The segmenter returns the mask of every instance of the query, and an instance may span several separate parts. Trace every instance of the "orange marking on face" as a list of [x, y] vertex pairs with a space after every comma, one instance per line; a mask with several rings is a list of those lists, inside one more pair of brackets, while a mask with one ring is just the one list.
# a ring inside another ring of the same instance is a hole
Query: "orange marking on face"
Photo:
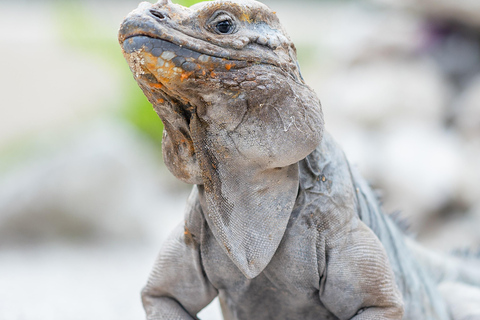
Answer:
[[235, 65], [233, 64], [226, 64], [225, 67], [228, 71], [229, 70]]
[[160, 103], [164, 103], [164, 99], [160, 98], [156, 100], [158, 101], [156, 102]]
[[164, 86], [160, 83], [152, 83], [151, 86], [158, 89], [162, 88]]
[[252, 21], [250, 17], [247, 13], [242, 13], [241, 17], [240, 15], [240, 20], [243, 21], [247, 21], [245, 22], [251, 23]]
[[210, 74], [211, 77], [214, 78], [216, 77], [216, 74], [213, 70]]
[[183, 82], [184, 80], [189, 78], [193, 72], [182, 72], [181, 77], [181, 81]]

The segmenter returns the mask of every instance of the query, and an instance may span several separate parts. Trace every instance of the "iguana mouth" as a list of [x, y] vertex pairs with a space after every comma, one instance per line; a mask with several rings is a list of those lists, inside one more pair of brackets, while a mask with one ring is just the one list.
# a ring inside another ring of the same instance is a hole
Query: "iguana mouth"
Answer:
[[248, 67], [254, 63], [244, 60], [232, 59], [224, 58], [190, 49], [186, 46], [175, 43], [147, 33], [138, 33], [126, 36], [123, 46], [125, 53], [130, 54], [135, 52], [142, 51], [146, 54], [148, 69], [154, 74], [158, 73], [169, 74], [177, 74], [184, 80], [194, 74], [200, 77], [209, 74], [213, 71], [228, 71], [232, 69], [238, 69]]
[[184, 44], [178, 44], [173, 41], [164, 39], [154, 34], [147, 32], [137, 32], [139, 33], [132, 34], [125, 37], [125, 42], [130, 39], [138, 37], [144, 37], [159, 41], [159, 46], [155, 48], [158, 50], [163, 47], [165, 48], [164, 51], [172, 51], [176, 52], [180, 56], [184, 56], [197, 58], [202, 55], [220, 59], [225, 62], [225, 60], [238, 62], [243, 61], [253, 63], [256, 61], [250, 61], [246, 59], [236, 58], [238, 59], [232, 59], [229, 57], [224, 57], [210, 53], [200, 51], [189, 47], [186, 41], [183, 41]]

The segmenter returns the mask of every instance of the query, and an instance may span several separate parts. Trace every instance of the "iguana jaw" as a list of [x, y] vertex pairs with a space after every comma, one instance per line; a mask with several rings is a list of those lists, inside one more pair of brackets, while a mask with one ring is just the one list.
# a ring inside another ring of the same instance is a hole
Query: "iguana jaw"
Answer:
[[[212, 81], [215, 82], [212, 78], [216, 78], [216, 74], [222, 72], [226, 72], [248, 67], [254, 64], [243, 60], [237, 60], [221, 58], [201, 53], [159, 38], [154, 38], [144, 35], [134, 35], [127, 38], [123, 44], [124, 54], [136, 78], [143, 78], [154, 87], [159, 87], [166, 86], [165, 90], [175, 91], [173, 87], [180, 88], [186, 80], [197, 80], [203, 83]], [[177, 95], [177, 99], [183, 99], [185, 94]], [[174, 86], [169, 86], [170, 81], [174, 83]]]

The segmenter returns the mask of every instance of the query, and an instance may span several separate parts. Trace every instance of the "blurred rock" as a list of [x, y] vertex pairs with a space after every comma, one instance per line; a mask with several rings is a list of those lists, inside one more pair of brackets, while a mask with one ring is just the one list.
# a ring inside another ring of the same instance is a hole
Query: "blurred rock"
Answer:
[[444, 129], [443, 125], [447, 104], [450, 99], [451, 90], [434, 63], [427, 59], [408, 59], [404, 57], [390, 58], [363, 62], [347, 68], [331, 79], [324, 91], [328, 94], [325, 98], [329, 103], [331, 119], [327, 117], [327, 126], [333, 117], [335, 135], [341, 142], [349, 158], [375, 187], [381, 190], [387, 213], [399, 210], [410, 220], [414, 230], [421, 230], [428, 220], [454, 197], [458, 188], [458, 170], [462, 163], [457, 140]]
[[337, 73], [326, 85], [323, 101], [328, 100], [328, 109], [335, 109], [331, 113], [356, 122], [365, 128], [387, 128], [394, 123], [407, 122], [413, 120], [422, 121], [426, 123], [442, 123], [446, 103], [449, 99], [450, 90], [435, 66], [427, 60], [416, 61], [400, 59], [390, 60], [383, 59], [353, 66]]
[[[38, 243], [44, 241], [72, 241], [76, 242], [103, 241], [139, 241], [149, 237], [157, 238], [170, 230], [173, 221], [180, 222], [183, 216], [183, 207], [189, 188], [176, 189], [180, 185], [162, 170], [161, 158], [152, 147], [135, 131], [125, 124], [105, 121], [100, 121], [79, 129], [73, 136], [64, 140], [57, 151], [30, 159], [5, 175], [0, 181], [0, 245]], [[160, 179], [169, 179], [169, 187], [165, 186]]]
[[461, 171], [459, 174], [460, 181], [457, 198], [468, 207], [476, 205], [480, 208], [480, 139], [477, 138], [477, 140], [463, 145], [461, 154], [463, 162]]
[[459, 175], [463, 168], [463, 162], [461, 148], [455, 136], [448, 133], [441, 126], [429, 125], [420, 121], [404, 123], [392, 128], [382, 136], [379, 150], [377, 168], [379, 169], [375, 176], [375, 180], [382, 189], [389, 190], [385, 197], [391, 210], [401, 210], [403, 214], [411, 220], [415, 230], [420, 230], [427, 225], [434, 215], [438, 213], [454, 199], [459, 186], [460, 179]]
[[410, 221], [413, 231], [421, 231], [434, 216], [452, 201], [456, 199], [462, 181], [461, 177], [464, 167], [464, 162], [458, 140], [456, 136], [444, 131], [442, 127], [434, 124], [410, 120], [410, 122], [390, 122], [390, 126], [381, 130], [353, 130], [351, 134], [343, 136], [343, 144], [347, 155], [371, 183], [376, 188], [381, 192], [385, 210], [387, 212], [401, 211], [402, 215]]
[[456, 91], [462, 91], [469, 83], [480, 71], [480, 31], [467, 26], [446, 21], [426, 21], [423, 32], [424, 36], [424, 40], [420, 48], [424, 55], [432, 57], [437, 62], [437, 67], [448, 79]]
[[479, 138], [480, 140], [480, 74], [474, 79], [472, 80], [464, 91], [459, 95], [457, 102], [455, 118], [455, 125], [458, 131], [459, 130], [466, 140], [477, 140], [480, 144]]
[[480, 222], [480, 202], [465, 213], [459, 213], [447, 216], [440, 219], [431, 220], [429, 224], [418, 237], [420, 241], [429, 247], [444, 251], [445, 252], [461, 249], [471, 250], [474, 252], [480, 248], [480, 234], [479, 230]]
[[398, 8], [407, 8], [418, 12], [429, 17], [442, 20], [459, 21], [477, 28], [480, 28], [480, 2], [476, 0], [372, 0], [373, 2], [385, 4]]
[[[476, 79], [480, 67], [479, 34], [472, 26], [458, 22], [425, 19], [426, 15], [416, 15], [409, 11], [396, 11], [391, 7], [373, 12], [358, 10], [355, 15], [351, 15], [351, 24], [357, 26], [362, 32], [335, 26], [335, 19], [331, 19], [331, 29], [344, 31], [339, 42], [344, 41], [343, 53], [338, 52], [340, 47], [334, 44], [327, 47], [333, 52], [328, 76], [322, 79], [321, 86], [317, 88], [325, 110], [327, 127], [344, 148], [348, 157], [375, 187], [381, 189], [386, 212], [399, 211], [410, 220], [413, 231], [439, 237], [439, 243], [448, 238], [443, 231], [456, 218], [460, 224], [469, 219], [480, 196], [480, 162], [479, 121], [480, 81]], [[468, 238], [475, 239], [478, 229], [466, 228], [461, 238], [464, 244], [469, 243]], [[431, 229], [438, 222], [438, 227]]]
[[480, 28], [480, 2], [476, 0], [408, 0], [407, 3], [412, 7], [418, 9], [427, 16], [433, 17], [438, 19], [458, 21]]

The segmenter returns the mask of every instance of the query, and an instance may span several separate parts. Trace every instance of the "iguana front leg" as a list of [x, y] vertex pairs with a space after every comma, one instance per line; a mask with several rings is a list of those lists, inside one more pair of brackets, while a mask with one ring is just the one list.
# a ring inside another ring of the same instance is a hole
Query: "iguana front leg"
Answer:
[[193, 239], [192, 235], [185, 231], [183, 225], [179, 225], [174, 231], [169, 238], [164, 244], [161, 250], [147, 284], [142, 293], [142, 301], [147, 314], [147, 320], [154, 320], [164, 319], [173, 320], [188, 320], [197, 319], [196, 314], [213, 300], [217, 296], [218, 292], [210, 283], [206, 277], [201, 264], [199, 248], [198, 244]]
[[404, 312], [402, 298], [397, 286], [385, 251], [379, 240], [369, 228], [359, 219], [355, 218], [345, 227], [334, 229], [326, 239], [326, 265], [321, 282], [320, 291], [320, 299], [327, 308], [340, 319], [361, 320], [401, 320]]
[[147, 315], [147, 320], [158, 320], [162, 319], [177, 320], [189, 320], [198, 319], [193, 317], [186, 311], [185, 311], [179, 302], [171, 298], [165, 297], [156, 297], [144, 291], [142, 295], [143, 300], [143, 304]]

